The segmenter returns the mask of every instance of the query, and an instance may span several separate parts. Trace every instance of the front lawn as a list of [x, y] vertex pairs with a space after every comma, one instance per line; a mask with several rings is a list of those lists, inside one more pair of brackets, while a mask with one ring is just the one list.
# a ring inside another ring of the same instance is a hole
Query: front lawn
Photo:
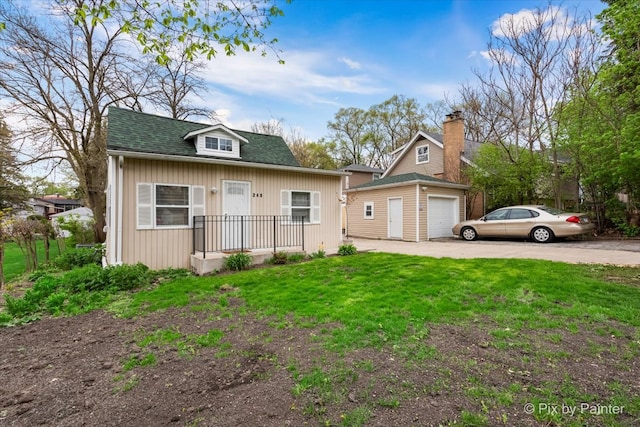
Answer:
[[[123, 363], [105, 387], [117, 380], [116, 394], [129, 393], [126, 401], [147, 403], [162, 391], [162, 402], [186, 400], [198, 411], [179, 419], [190, 425], [231, 425], [235, 422], [265, 424], [260, 414], [269, 413], [274, 425], [291, 424], [362, 426], [370, 425], [563, 426], [633, 426], [640, 422], [640, 364], [640, 269], [592, 265], [576, 265], [537, 260], [441, 259], [391, 254], [369, 253], [205, 277], [179, 277], [143, 290], [112, 295], [103, 305], [121, 331], [94, 335], [104, 326], [106, 319], [85, 314], [81, 324], [92, 332], [92, 340], [102, 345], [101, 360], [109, 360], [109, 350]], [[93, 417], [112, 416], [118, 402], [107, 399], [91, 411]], [[135, 423], [150, 415], [129, 410], [127, 421]], [[272, 399], [249, 401], [250, 389]], [[168, 403], [164, 410], [185, 414], [185, 409]], [[173, 396], [170, 384], [183, 384]], [[44, 353], [53, 347], [38, 341]], [[100, 390], [99, 380], [91, 389]], [[69, 320], [60, 328], [69, 329]], [[56, 353], [62, 344], [55, 341]], [[49, 321], [48, 330], [57, 327]]]

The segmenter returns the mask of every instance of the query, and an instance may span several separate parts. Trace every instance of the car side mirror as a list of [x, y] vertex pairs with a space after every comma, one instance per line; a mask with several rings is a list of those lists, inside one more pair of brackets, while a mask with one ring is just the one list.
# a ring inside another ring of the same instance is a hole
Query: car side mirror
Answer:
[[486, 216], [485, 218], [484, 216], [480, 218], [480, 220], [486, 222], [487, 221]]

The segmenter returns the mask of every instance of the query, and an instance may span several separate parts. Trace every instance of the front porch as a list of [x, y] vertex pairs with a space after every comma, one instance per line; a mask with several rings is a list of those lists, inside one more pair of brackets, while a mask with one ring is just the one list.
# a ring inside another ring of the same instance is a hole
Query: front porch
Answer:
[[296, 217], [277, 215], [210, 215], [208, 216], [194, 216], [192, 232], [193, 246], [190, 261], [192, 271], [198, 275], [208, 274], [223, 269], [226, 258], [235, 253], [244, 252], [252, 258], [252, 265], [263, 263], [277, 252], [293, 253], [305, 253], [305, 217]]

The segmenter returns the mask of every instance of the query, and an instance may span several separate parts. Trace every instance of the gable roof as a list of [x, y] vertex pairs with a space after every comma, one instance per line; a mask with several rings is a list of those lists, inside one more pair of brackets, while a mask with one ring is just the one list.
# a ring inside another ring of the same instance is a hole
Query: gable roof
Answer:
[[347, 192], [357, 190], [381, 188], [409, 184], [417, 184], [421, 183], [433, 185], [440, 187], [444, 187], [464, 189], [470, 188], [470, 186], [440, 179], [430, 176], [418, 173], [406, 173], [403, 174], [388, 176], [382, 178], [374, 181], [368, 182], [346, 190]]
[[[132, 153], [141, 153], [168, 156], [217, 159], [217, 156], [198, 155], [193, 141], [184, 139], [188, 134], [195, 135], [201, 131], [215, 127], [215, 125], [179, 120], [110, 106], [108, 117], [107, 152]], [[281, 137], [237, 130], [227, 129], [245, 139], [247, 143], [242, 146], [240, 159], [224, 158], [225, 162], [233, 161], [294, 167], [300, 166], [285, 142]]]
[[[409, 142], [396, 149], [393, 153], [399, 152], [385, 173], [385, 176], [389, 174], [394, 168], [415, 144], [420, 141], [427, 140], [433, 143], [442, 149], [444, 148], [443, 135], [435, 133], [419, 131]], [[481, 143], [466, 139], [464, 141], [464, 155], [461, 155], [461, 160], [467, 164], [472, 165], [471, 159], [481, 145]]]

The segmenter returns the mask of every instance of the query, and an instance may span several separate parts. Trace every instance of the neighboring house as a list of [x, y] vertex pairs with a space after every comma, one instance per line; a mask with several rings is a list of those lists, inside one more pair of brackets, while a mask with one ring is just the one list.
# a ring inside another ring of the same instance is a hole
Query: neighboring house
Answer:
[[[342, 176], [342, 189], [343, 191], [351, 187], [355, 187], [367, 183], [374, 181], [381, 178], [385, 171], [383, 169], [362, 165], [353, 164], [339, 169], [339, 171], [350, 172], [350, 175]], [[347, 218], [346, 203], [343, 203], [342, 208], [342, 228], [344, 234], [346, 232]]]
[[349, 188], [358, 186], [362, 184], [374, 181], [381, 178], [385, 171], [383, 169], [362, 165], [353, 164], [339, 169], [339, 171], [350, 172], [351, 174], [342, 177], [342, 189], [345, 190]]
[[443, 125], [443, 135], [423, 132], [418, 132], [411, 141], [396, 151], [394, 160], [381, 179], [346, 189], [348, 226], [347, 231], [348, 236], [387, 239], [398, 239], [410, 241], [422, 241], [435, 238], [452, 236], [451, 228], [457, 223], [469, 217], [480, 217], [483, 212], [483, 196], [471, 198], [470, 187], [466, 181], [463, 170], [472, 164], [470, 158], [480, 144], [464, 139], [464, 124], [460, 111], [449, 114]]
[[69, 231], [60, 229], [59, 225], [61, 221], [73, 219], [85, 223], [89, 223], [93, 221], [93, 213], [90, 208], [84, 207], [81, 207], [51, 215], [51, 221], [54, 228], [59, 235], [65, 238], [71, 236]]
[[[202, 267], [203, 259], [216, 258], [220, 253], [242, 250], [268, 250], [275, 242], [275, 249], [286, 246], [303, 247], [305, 251], [314, 252], [323, 246], [328, 253], [336, 251], [341, 241], [341, 179], [347, 172], [301, 168], [281, 137], [230, 129], [221, 124], [212, 125], [178, 120], [111, 107], [108, 114], [107, 263], [112, 264], [141, 262], [153, 269], [168, 268], [193, 268], [199, 273], [208, 272], [207, 267]], [[300, 228], [292, 217], [304, 219], [304, 227]]]
[[26, 208], [16, 213], [16, 217], [26, 218], [32, 215], [44, 216], [48, 219], [50, 219], [52, 215], [74, 209], [82, 206], [82, 202], [78, 200], [65, 198], [57, 194], [55, 195], [49, 195], [37, 198], [30, 198], [26, 203]]

